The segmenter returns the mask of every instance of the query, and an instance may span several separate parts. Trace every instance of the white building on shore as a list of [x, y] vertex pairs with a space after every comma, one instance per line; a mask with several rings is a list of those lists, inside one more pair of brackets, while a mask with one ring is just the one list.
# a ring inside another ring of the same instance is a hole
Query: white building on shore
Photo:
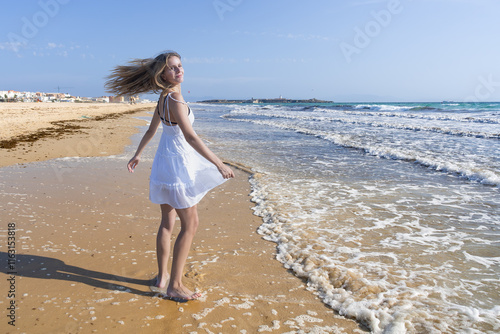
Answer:
[[66, 93], [56, 93], [34, 92], [23, 92], [11, 90], [0, 90], [0, 102], [70, 102], [93, 103], [133, 103], [142, 102], [138, 96], [134, 96], [125, 98], [122, 96], [111, 96], [89, 97], [76, 97]]

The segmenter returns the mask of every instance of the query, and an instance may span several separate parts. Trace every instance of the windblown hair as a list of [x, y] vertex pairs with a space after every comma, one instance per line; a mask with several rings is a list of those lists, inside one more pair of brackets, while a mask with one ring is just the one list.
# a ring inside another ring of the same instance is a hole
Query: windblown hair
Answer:
[[112, 74], [109, 75], [105, 84], [106, 90], [119, 96], [129, 96], [151, 92], [158, 93], [168, 89], [172, 85], [167, 81], [162, 79], [161, 75], [167, 65], [168, 59], [173, 56], [181, 58], [179, 54], [173, 51], [166, 51], [153, 58], [139, 59], [135, 59], [129, 62], [128, 65], [121, 65], [112, 70]]

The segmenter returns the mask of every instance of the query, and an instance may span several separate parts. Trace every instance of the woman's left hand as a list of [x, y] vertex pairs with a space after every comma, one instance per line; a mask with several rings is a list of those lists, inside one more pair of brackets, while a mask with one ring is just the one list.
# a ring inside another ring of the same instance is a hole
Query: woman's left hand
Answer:
[[231, 168], [223, 164], [222, 165], [218, 167], [218, 169], [224, 179], [234, 178], [235, 177], [234, 173]]

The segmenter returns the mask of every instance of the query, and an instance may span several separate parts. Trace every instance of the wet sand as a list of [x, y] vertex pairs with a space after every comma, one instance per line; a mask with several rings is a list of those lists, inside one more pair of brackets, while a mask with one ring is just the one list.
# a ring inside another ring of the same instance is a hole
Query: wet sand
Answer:
[[[8, 226], [14, 224], [16, 260], [14, 268], [2, 267], [2, 282], [11, 276], [8, 271], [16, 271], [14, 282], [15, 298], [8, 298], [9, 286], [2, 284], [3, 296], [0, 300], [2, 323], [0, 327], [8, 333], [146, 333], [346, 333], [365, 332], [355, 322], [336, 315], [308, 290], [305, 282], [289, 273], [275, 258], [275, 244], [262, 239], [256, 232], [262, 220], [252, 214], [248, 179], [251, 175], [236, 168], [237, 177], [212, 191], [199, 203], [200, 225], [186, 268], [185, 284], [205, 293], [201, 300], [184, 303], [176, 303], [149, 292], [148, 285], [156, 273], [155, 237], [159, 222], [159, 208], [148, 201], [148, 180], [150, 165], [146, 162], [131, 175], [124, 169], [129, 156], [119, 155], [130, 141], [130, 137], [144, 121], [135, 119], [137, 113], [114, 118], [112, 124], [127, 134], [127, 138], [111, 136], [106, 141], [120, 142], [121, 148], [100, 157], [59, 159], [36, 162], [36, 147], [26, 154], [24, 163], [0, 168], [1, 205], [0, 262], [7, 264], [7, 244]], [[56, 150], [60, 141], [65, 139], [70, 147], [76, 147], [82, 138], [69, 133], [56, 138], [46, 137], [42, 146]], [[8, 325], [8, 307], [13, 299], [16, 305], [15, 326]], [[89, 121], [87, 136], [108, 122], [104, 119]], [[9, 152], [15, 156], [25, 154], [19, 146]]]

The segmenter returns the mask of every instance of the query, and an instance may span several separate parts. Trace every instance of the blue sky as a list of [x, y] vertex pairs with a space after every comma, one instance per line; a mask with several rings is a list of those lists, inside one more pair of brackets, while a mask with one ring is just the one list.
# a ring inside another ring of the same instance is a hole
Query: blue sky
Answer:
[[103, 88], [105, 77], [113, 67], [134, 58], [151, 57], [164, 50], [173, 49], [182, 54], [185, 71], [183, 94], [188, 101], [211, 98], [270, 98], [274, 97], [327, 99], [341, 102], [380, 101], [430, 101], [453, 100], [500, 101], [500, 0], [356, 0], [352, 1], [238, 0], [133, 1], [33, 0], [3, 0], [0, 16], [0, 55], [1, 59], [0, 90], [37, 91], [53, 92], [58, 90], [81, 96], [95, 96], [108, 95]]

